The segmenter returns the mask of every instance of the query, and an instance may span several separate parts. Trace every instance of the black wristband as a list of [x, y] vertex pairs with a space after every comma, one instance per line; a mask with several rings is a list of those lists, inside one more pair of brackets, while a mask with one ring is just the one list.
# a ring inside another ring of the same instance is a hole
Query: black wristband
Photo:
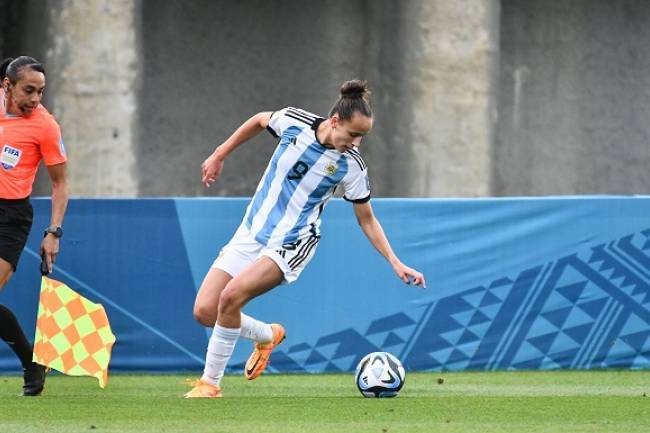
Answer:
[[59, 226], [50, 226], [46, 228], [44, 232], [44, 236], [47, 236], [48, 234], [52, 234], [57, 238], [61, 238], [63, 235], [63, 229]]

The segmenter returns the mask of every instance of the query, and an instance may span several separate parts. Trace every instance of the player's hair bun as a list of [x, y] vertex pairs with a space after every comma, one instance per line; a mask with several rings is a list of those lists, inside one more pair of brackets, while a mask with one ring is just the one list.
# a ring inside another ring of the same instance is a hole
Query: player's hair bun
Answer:
[[372, 111], [368, 100], [369, 92], [367, 81], [363, 80], [351, 80], [343, 83], [340, 88], [340, 95], [338, 99], [330, 110], [329, 117], [338, 114], [340, 120], [350, 120], [356, 111], [367, 117], [372, 117]]
[[363, 80], [351, 80], [343, 83], [341, 87], [340, 92], [342, 98], [361, 98], [366, 99], [369, 93], [367, 81]]

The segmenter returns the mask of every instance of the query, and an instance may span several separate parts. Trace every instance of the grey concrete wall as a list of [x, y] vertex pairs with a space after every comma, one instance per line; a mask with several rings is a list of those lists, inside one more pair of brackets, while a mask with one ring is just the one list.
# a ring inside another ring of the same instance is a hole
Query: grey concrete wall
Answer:
[[139, 96], [140, 132], [137, 147], [140, 195], [220, 195], [243, 196], [252, 194], [276, 143], [267, 132], [241, 147], [228, 159], [221, 179], [207, 191], [200, 183], [200, 163], [244, 121], [256, 112], [281, 108], [289, 105], [301, 107], [316, 113], [326, 113], [337, 95], [339, 83], [347, 78], [360, 76], [364, 34], [362, 24], [363, 1], [320, 1], [316, 2], [248, 0], [240, 2], [199, 0], [169, 1], [144, 0], [142, 12], [142, 84]]
[[49, 14], [48, 10], [49, 0], [0, 0], [0, 51], [3, 57], [15, 57], [23, 54], [30, 55], [40, 60], [44, 58], [48, 45]]
[[376, 129], [369, 145], [365, 147], [373, 182], [379, 195], [417, 197], [484, 196], [489, 194], [491, 172], [490, 168], [491, 144], [493, 138], [492, 103], [495, 99], [494, 70], [498, 61], [498, 22], [499, 2], [490, 0], [426, 1], [369, 2], [365, 16], [367, 39], [364, 68], [367, 77], [376, 86], [375, 99]]
[[[265, 133], [239, 149], [227, 162], [222, 178], [209, 191], [200, 186], [200, 164], [211, 151], [248, 117], [258, 111], [294, 105], [325, 115], [337, 96], [340, 84], [350, 78], [367, 78], [371, 84], [376, 128], [360, 148], [369, 162], [374, 196], [413, 196], [488, 195], [491, 129], [487, 114], [490, 101], [490, 66], [494, 59], [497, 0], [448, 2], [444, 0], [338, 0], [314, 1], [144, 0], [133, 2], [122, 0], [13, 0], [17, 23], [35, 30], [27, 37], [20, 36], [16, 54], [35, 53], [48, 67], [47, 105], [60, 121], [70, 157], [71, 193], [78, 196], [183, 196], [218, 195], [239, 196], [252, 194], [276, 143]], [[49, 194], [47, 176], [39, 176], [35, 194]], [[36, 15], [43, 22], [34, 26]]]
[[646, 194], [650, 192], [650, 121], [650, 57], [647, 52], [650, 44], [650, 2], [639, 0], [591, 0], [553, 1], [503, 0], [501, 27], [501, 63], [498, 124], [493, 156], [494, 166], [493, 195], [614, 194]]
[[[409, 196], [414, 197], [615, 193], [647, 193], [650, 186], [647, 113], [650, 106], [647, 47], [650, 41], [650, 3], [639, 0], [573, 0], [569, 2], [509, 0], [407, 0], [241, 1], [213, 0], [0, 0], [2, 9], [0, 50], [5, 55], [30, 54], [46, 62], [49, 77], [45, 103], [61, 122], [69, 151], [73, 195], [87, 196], [250, 196], [276, 143], [265, 133], [241, 148], [228, 160], [222, 180], [206, 191], [199, 183], [199, 167], [204, 158], [250, 115], [293, 104], [326, 115], [342, 81], [358, 77], [370, 80], [376, 127], [360, 149], [369, 162], [374, 196]], [[48, 178], [38, 177], [35, 194], [49, 194]]]
[[139, 179], [140, 195], [252, 195], [275, 144], [267, 135], [244, 145], [227, 162], [222, 179], [207, 192], [198, 182], [200, 164], [209, 153], [252, 113], [294, 105], [326, 115], [343, 80], [360, 77], [369, 79], [375, 111], [375, 129], [360, 149], [369, 161], [374, 195], [388, 196], [488, 195], [491, 124], [487, 116], [490, 97], [491, 62], [496, 49], [495, 1], [362, 1], [334, 0], [313, 2], [248, 0], [239, 2], [198, 0], [162, 2], [147, 0], [143, 1], [143, 79], [140, 97], [141, 129], [138, 143]]
[[139, 21], [139, 1], [125, 0], [50, 0], [49, 5], [49, 46], [44, 61], [54, 73], [48, 75], [48, 91], [51, 101], [47, 106], [55, 115], [62, 126], [69, 160], [70, 193], [74, 196], [117, 197], [137, 195], [137, 172], [134, 146], [138, 124], [136, 105], [137, 79], [139, 71], [138, 47]]

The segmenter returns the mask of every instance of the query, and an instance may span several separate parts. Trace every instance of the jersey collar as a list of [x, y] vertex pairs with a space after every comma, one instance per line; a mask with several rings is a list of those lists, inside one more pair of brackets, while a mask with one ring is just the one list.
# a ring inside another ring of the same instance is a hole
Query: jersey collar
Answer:
[[319, 141], [317, 134], [317, 130], [321, 123], [325, 121], [327, 119], [323, 118], [318, 118], [313, 121], [311, 128], [314, 132], [314, 135], [317, 143], [327, 150], [335, 150], [333, 146], [331, 147], [324, 144]]

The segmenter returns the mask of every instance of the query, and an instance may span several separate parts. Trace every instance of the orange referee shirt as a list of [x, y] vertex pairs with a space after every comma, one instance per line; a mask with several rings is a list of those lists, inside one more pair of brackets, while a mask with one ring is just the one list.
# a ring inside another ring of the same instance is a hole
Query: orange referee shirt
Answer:
[[[40, 104], [29, 117], [17, 116], [5, 113], [3, 106], [0, 110], [0, 198], [7, 199], [20, 199], [28, 197], [31, 193], [33, 184], [40, 161], [44, 160], [46, 165], [54, 165], [65, 162], [67, 160], [59, 126], [54, 117]], [[0, 97], [4, 99], [4, 91], [0, 88]]]

